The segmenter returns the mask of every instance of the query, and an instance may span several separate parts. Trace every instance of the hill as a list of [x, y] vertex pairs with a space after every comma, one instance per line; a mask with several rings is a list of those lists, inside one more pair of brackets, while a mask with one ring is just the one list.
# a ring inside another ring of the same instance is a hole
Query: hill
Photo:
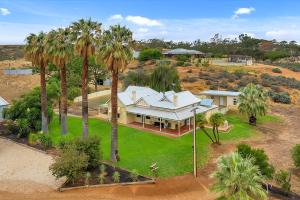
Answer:
[[24, 57], [23, 49], [23, 45], [0, 45], [0, 61], [7, 60], [12, 60], [19, 59]]

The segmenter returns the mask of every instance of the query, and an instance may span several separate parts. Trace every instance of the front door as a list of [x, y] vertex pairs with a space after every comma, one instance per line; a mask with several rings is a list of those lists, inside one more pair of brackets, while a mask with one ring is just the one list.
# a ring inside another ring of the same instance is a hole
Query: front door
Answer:
[[224, 97], [222, 95], [220, 98], [220, 106], [224, 106], [225, 104]]

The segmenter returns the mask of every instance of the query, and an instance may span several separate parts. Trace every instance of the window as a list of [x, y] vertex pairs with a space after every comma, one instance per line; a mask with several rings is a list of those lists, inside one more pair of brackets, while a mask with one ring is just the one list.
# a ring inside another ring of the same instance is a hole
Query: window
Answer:
[[237, 105], [238, 101], [237, 98], [234, 98], [233, 101], [233, 105]]
[[146, 116], [146, 119], [150, 119], [150, 116]]
[[120, 114], [118, 113], [117, 117], [120, 118]]
[[135, 116], [139, 118], [142, 116], [138, 114]]

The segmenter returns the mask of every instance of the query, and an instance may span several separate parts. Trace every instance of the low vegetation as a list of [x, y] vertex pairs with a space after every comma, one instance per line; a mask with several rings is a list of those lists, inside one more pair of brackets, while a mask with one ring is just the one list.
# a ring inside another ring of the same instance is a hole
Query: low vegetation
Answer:
[[139, 60], [140, 61], [155, 60], [162, 58], [163, 55], [162, 54], [158, 49], [152, 48], [148, 48], [141, 50], [141, 51], [138, 58]]

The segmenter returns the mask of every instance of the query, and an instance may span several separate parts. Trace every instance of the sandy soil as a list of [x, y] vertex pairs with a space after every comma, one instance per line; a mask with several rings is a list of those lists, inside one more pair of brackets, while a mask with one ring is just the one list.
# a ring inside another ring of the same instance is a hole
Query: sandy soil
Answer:
[[49, 155], [39, 152], [12, 142], [5, 139], [0, 138], [0, 189], [9, 192], [14, 192], [31, 193], [35, 191], [43, 192], [50, 191], [59, 187], [63, 180], [56, 181], [50, 172], [49, 169], [50, 164], [53, 162], [53, 158]]

